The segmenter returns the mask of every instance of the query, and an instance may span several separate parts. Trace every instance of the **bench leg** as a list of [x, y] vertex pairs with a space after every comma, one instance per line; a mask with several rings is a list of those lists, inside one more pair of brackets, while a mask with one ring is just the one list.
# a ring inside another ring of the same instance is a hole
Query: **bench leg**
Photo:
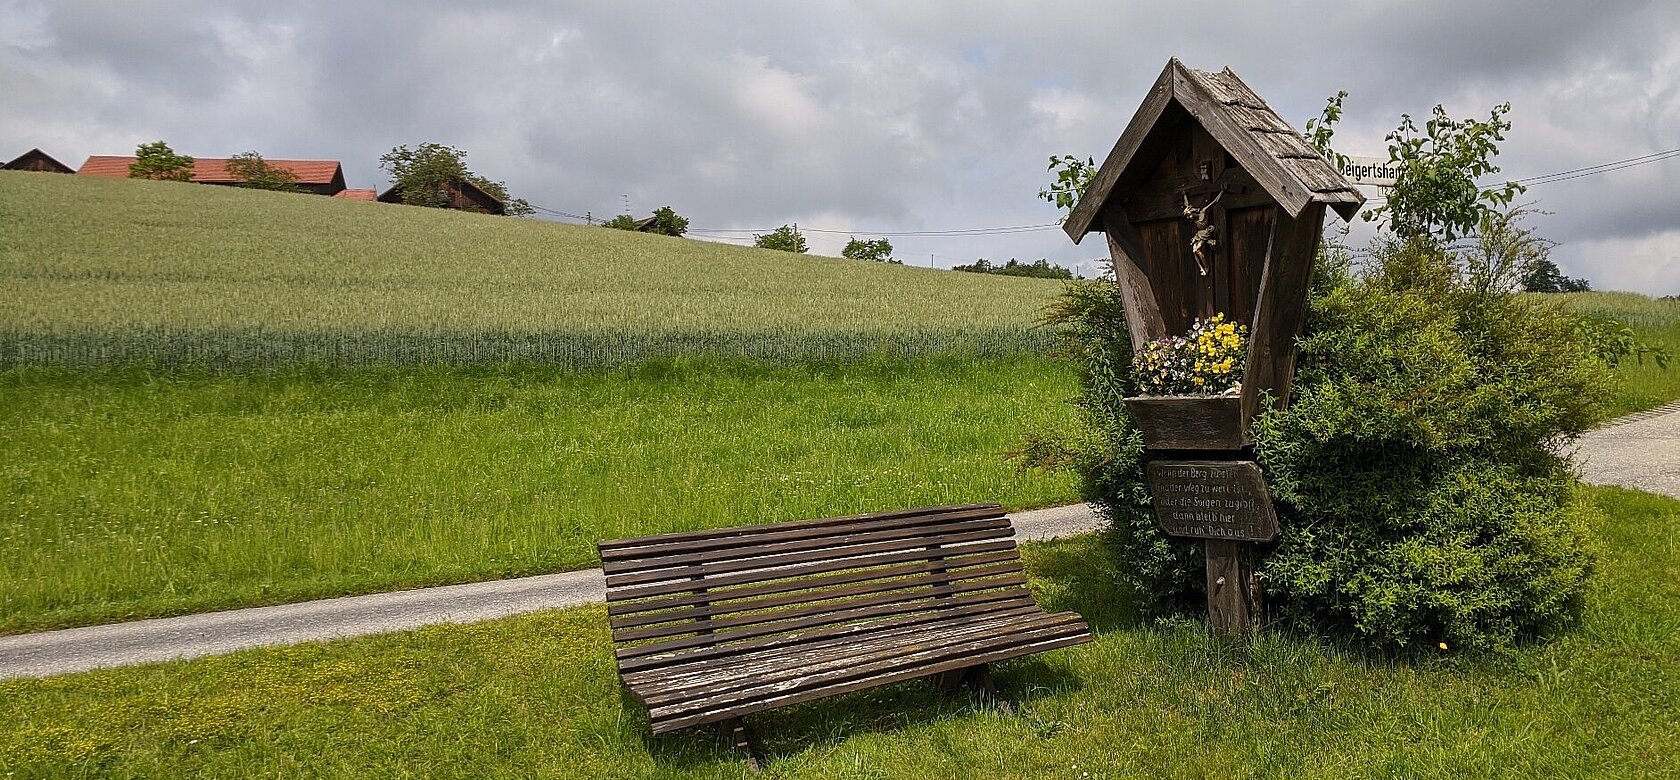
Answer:
[[947, 695], [953, 694], [960, 688], [967, 688], [976, 693], [985, 705], [994, 707], [1007, 714], [1013, 714], [1013, 706], [999, 694], [989, 664], [980, 664], [936, 675], [935, 682], [941, 692]]
[[757, 773], [762, 770], [758, 758], [758, 752], [744, 723], [740, 718], [726, 720], [721, 724], [724, 730], [726, 738], [732, 747], [745, 761], [752, 772]]

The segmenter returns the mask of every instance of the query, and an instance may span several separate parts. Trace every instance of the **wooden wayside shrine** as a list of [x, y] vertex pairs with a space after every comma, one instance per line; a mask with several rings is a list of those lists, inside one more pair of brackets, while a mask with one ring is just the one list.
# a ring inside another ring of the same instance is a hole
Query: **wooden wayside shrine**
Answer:
[[1253, 575], [1257, 544], [1277, 536], [1277, 521], [1262, 473], [1252, 457], [1250, 427], [1263, 397], [1280, 408], [1287, 404], [1310, 277], [1327, 206], [1347, 221], [1365, 201], [1351, 183], [1228, 67], [1216, 73], [1189, 69], [1175, 58], [1168, 63], [1065, 222], [1064, 229], [1077, 244], [1090, 232], [1105, 232], [1134, 350], [1155, 339], [1185, 333], [1196, 319], [1220, 314], [1249, 327], [1249, 346], [1240, 393], [1226, 396], [1136, 396], [1125, 401], [1145, 440], [1148, 480], [1156, 517], [1169, 535], [1206, 539], [1209, 622], [1222, 637], [1238, 636], [1258, 626], [1262, 595]]

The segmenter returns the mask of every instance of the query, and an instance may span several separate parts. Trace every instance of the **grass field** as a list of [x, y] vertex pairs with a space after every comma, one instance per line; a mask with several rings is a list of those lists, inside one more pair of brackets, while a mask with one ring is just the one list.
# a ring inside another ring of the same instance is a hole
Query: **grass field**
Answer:
[[[1026, 548], [1035, 593], [1046, 608], [1080, 610], [1099, 634], [1096, 643], [1001, 666], [1000, 682], [1018, 710], [1010, 716], [935, 695], [930, 685], [910, 683], [749, 718], [771, 754], [766, 777], [852, 778], [1373, 777], [1532, 778], [1672, 778], [1680, 730], [1680, 584], [1669, 574], [1680, 569], [1680, 502], [1617, 489], [1587, 489], [1606, 520], [1596, 529], [1606, 548], [1585, 622], [1551, 643], [1492, 658], [1372, 659], [1307, 638], [1272, 635], [1242, 653], [1212, 646], [1198, 624], [1145, 623], [1106, 573], [1114, 566], [1096, 535]], [[238, 653], [232, 656], [0, 684], [0, 770], [21, 777], [496, 777], [739, 778], [746, 773], [709, 731], [646, 740], [637, 708], [620, 699], [601, 608], [588, 608], [362, 639]]]
[[1077, 501], [1072, 476], [1019, 471], [1004, 457], [1034, 426], [1059, 424], [1071, 416], [1072, 377], [1060, 363], [1026, 355], [1007, 358], [954, 357], [794, 366], [676, 362], [578, 374], [553, 367], [298, 369], [228, 375], [34, 369], [0, 373], [0, 632], [6, 632], [594, 566], [594, 541], [656, 532], [937, 504], [996, 501], [1016, 509]]
[[1633, 293], [1591, 292], [1559, 296], [1569, 309], [1613, 318], [1630, 326], [1644, 343], [1666, 349], [1676, 360], [1665, 370], [1650, 359], [1625, 361], [1617, 370], [1620, 387], [1612, 406], [1612, 416], [1650, 408], [1680, 397], [1680, 300], [1659, 300]]
[[651, 357], [719, 355], [786, 361], [887, 353], [912, 356], [958, 349], [989, 355], [1040, 349], [1047, 334], [1032, 327], [1043, 304], [1062, 289], [1057, 281], [987, 276], [808, 256], [606, 229], [202, 185], [0, 172], [0, 366], [27, 364], [101, 365], [126, 360], [269, 368], [308, 359], [336, 364], [533, 361], [587, 369]]

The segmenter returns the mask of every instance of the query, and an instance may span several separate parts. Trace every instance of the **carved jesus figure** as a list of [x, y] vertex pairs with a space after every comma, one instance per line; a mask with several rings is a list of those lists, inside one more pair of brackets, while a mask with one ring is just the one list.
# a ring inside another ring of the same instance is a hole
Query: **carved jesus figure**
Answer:
[[1217, 227], [1209, 223], [1208, 214], [1225, 192], [1222, 188], [1205, 204], [1199, 208], [1191, 206], [1188, 193], [1183, 194], [1184, 207], [1182, 216], [1191, 220], [1195, 229], [1190, 242], [1192, 253], [1197, 263], [1200, 275], [1206, 276], [1208, 272], [1207, 255], [1217, 243]]

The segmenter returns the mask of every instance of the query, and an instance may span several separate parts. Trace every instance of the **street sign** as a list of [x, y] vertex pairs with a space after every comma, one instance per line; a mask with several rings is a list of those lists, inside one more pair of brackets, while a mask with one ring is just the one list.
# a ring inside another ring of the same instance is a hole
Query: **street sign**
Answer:
[[1392, 165], [1387, 157], [1347, 156], [1347, 161], [1342, 167], [1342, 174], [1354, 184], [1381, 187], [1392, 187], [1396, 182], [1399, 170]]

